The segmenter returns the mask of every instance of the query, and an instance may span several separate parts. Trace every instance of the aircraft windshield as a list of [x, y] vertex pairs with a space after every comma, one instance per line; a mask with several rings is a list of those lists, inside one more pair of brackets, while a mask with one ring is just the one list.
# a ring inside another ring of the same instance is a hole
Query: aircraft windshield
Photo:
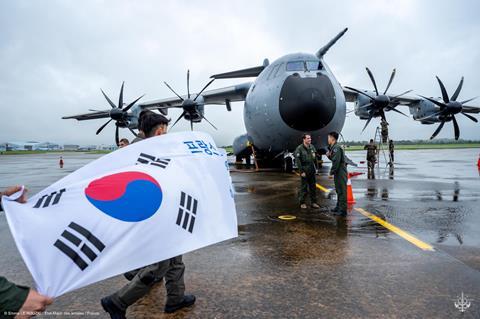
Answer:
[[322, 66], [320, 61], [292, 61], [287, 63], [286, 70], [289, 71], [312, 71], [321, 70]]

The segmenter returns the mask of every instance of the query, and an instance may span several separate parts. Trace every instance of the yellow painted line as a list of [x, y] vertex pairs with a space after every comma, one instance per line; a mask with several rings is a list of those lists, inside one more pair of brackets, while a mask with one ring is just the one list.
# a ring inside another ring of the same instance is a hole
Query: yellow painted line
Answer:
[[[316, 182], [316, 187], [322, 191], [326, 193], [330, 193], [330, 190], [317, 183]], [[295, 174], [299, 176], [301, 175], [296, 172], [295, 173]]]
[[418, 239], [412, 235], [405, 231], [395, 226], [380, 218], [361, 208], [355, 208], [356, 211], [369, 218], [391, 231], [395, 233], [406, 240], [423, 250], [430, 251], [434, 251], [434, 248], [430, 245]]

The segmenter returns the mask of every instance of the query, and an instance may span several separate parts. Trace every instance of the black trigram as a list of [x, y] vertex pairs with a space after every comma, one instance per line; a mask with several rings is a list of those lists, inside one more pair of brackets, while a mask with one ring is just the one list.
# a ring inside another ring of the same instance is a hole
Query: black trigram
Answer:
[[[73, 261], [82, 271], [87, 268], [89, 263], [94, 261], [100, 253], [104, 250], [105, 246], [100, 240], [89, 231], [83, 227], [73, 222], [71, 222], [66, 230], [61, 234], [61, 238], [56, 241], [53, 245], [56, 247]], [[65, 243], [65, 239], [70, 243], [74, 246]]]
[[44, 208], [49, 206], [50, 205], [55, 205], [59, 202], [62, 195], [66, 190], [67, 189], [61, 189], [61, 190], [53, 192], [49, 195], [44, 195], [40, 198], [38, 200], [33, 208], [40, 208], [40, 207]]
[[195, 199], [191, 196], [181, 191], [181, 197], [179, 209], [176, 224], [184, 229], [189, 231], [192, 234], [195, 222], [198, 203], [197, 199]]
[[151, 155], [146, 154], [142, 152], [137, 160], [137, 164], [138, 163], [157, 166], [162, 168], [166, 168], [171, 160], [167, 158], [157, 158]]

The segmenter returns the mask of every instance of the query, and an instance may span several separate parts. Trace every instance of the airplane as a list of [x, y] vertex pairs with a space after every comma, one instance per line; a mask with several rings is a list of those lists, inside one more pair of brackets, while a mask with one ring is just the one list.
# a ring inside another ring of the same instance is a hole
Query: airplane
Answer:
[[[395, 69], [383, 94], [379, 93], [371, 71], [367, 67], [367, 72], [373, 84], [375, 91], [361, 90], [350, 87], [342, 87], [324, 60], [324, 56], [335, 43], [348, 31], [347, 27], [314, 54], [308, 53], [296, 53], [283, 56], [271, 63], [266, 58], [262, 65], [224, 73], [212, 75], [210, 81], [196, 94], [190, 94], [189, 73], [187, 71], [187, 95], [178, 95], [166, 81], [166, 86], [174, 93], [173, 97], [138, 103], [139, 98], [125, 106], [123, 102], [123, 83], [121, 88], [118, 106], [114, 104], [102, 90], [111, 110], [95, 111], [90, 113], [63, 117], [65, 119], [89, 120], [103, 118], [111, 118], [96, 131], [98, 135], [110, 121], [115, 121], [117, 143], [119, 128], [127, 128], [135, 134], [133, 129], [137, 128], [139, 114], [143, 109], [157, 110], [166, 115], [171, 107], [184, 110], [171, 127], [182, 118], [189, 120], [193, 131], [193, 124], [204, 120], [216, 128], [205, 116], [205, 105], [223, 105], [230, 112], [232, 102], [244, 101], [244, 121], [247, 132], [233, 140], [233, 150], [238, 162], [244, 158], [248, 161], [254, 151], [258, 162], [265, 167], [280, 166], [286, 171], [292, 171], [295, 156], [291, 154], [300, 143], [302, 134], [309, 133], [320, 157], [327, 152], [327, 134], [332, 131], [341, 132], [345, 122], [347, 102], [355, 102], [355, 115], [367, 120], [365, 127], [375, 117], [385, 118], [385, 112], [392, 111], [403, 113], [395, 108], [400, 105], [408, 106], [414, 119], [424, 124], [441, 123], [431, 138], [436, 136], [446, 122], [453, 121], [456, 140], [459, 136], [459, 129], [454, 115], [460, 113], [477, 123], [477, 119], [466, 113], [480, 113], [480, 107], [464, 105], [473, 99], [460, 102], [456, 101], [463, 84], [463, 78], [454, 94], [449, 98], [442, 83], [439, 79], [443, 100], [420, 96], [416, 97], [406, 96], [409, 91], [399, 94], [387, 94], [395, 74]], [[206, 91], [213, 80], [254, 77], [255, 81]]]

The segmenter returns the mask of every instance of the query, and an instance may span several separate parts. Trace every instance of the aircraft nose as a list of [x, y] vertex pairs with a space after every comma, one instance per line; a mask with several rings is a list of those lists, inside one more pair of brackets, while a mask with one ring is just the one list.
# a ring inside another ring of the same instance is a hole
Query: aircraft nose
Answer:
[[313, 131], [318, 130], [326, 126], [333, 119], [336, 109], [336, 102], [334, 88], [329, 78], [325, 75], [317, 73], [317, 77], [312, 77], [302, 78], [297, 75], [292, 75], [287, 78], [284, 83], [281, 90], [279, 104], [279, 108], [282, 119], [290, 127], [300, 131]]

